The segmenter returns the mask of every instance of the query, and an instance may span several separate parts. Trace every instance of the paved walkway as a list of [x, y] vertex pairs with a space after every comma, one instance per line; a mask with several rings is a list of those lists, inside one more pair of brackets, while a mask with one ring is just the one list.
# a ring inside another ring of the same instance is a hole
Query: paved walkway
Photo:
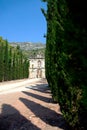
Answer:
[[38, 78], [34, 78], [36, 79], [26, 79], [18, 80], [14, 80], [10, 81], [0, 82], [0, 94], [3, 92], [8, 92], [6, 91], [13, 90], [14, 89], [23, 87], [27, 84], [34, 83], [38, 81], [40, 81], [40, 79]]

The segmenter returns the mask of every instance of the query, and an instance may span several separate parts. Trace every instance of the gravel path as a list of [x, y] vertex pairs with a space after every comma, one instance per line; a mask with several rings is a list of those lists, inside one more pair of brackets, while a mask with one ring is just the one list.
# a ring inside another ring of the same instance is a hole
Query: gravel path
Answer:
[[25, 79], [23, 80], [12, 81], [8, 82], [0, 83], [0, 130], [65, 130], [65, 124], [64, 120], [60, 111], [60, 108], [58, 104], [54, 104], [52, 101], [51, 95], [46, 79]]

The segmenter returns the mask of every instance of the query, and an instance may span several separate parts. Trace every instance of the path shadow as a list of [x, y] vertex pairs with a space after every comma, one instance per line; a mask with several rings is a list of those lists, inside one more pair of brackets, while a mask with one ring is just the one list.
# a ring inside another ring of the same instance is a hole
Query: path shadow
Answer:
[[51, 93], [50, 88], [49, 89], [48, 84], [42, 84], [34, 86], [27, 87], [25, 88], [30, 89], [43, 93]]
[[57, 113], [56, 112], [52, 110], [37, 103], [33, 101], [28, 100], [25, 98], [20, 98], [20, 102], [21, 100], [27, 107], [29, 109], [35, 114], [35, 116], [39, 118], [47, 124], [51, 126], [56, 126], [56, 127], [65, 129], [66, 128], [65, 124], [66, 124], [64, 119], [62, 115]]
[[32, 125], [31, 121], [27, 120], [25, 117], [20, 114], [18, 110], [17, 110], [13, 107], [12, 106], [7, 104], [3, 104], [2, 108], [2, 112], [0, 116], [0, 130], [40, 130], [40, 128], [39, 128], [33, 124]]
[[52, 102], [52, 98], [50, 98], [39, 95], [28, 92], [24, 91], [22, 91], [23, 93], [27, 95], [35, 98], [48, 103]]

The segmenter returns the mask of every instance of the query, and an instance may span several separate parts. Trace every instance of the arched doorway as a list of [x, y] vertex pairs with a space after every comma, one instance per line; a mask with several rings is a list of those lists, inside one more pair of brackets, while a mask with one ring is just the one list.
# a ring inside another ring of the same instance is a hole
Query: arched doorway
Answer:
[[39, 67], [39, 69], [37, 69], [37, 78], [42, 78], [42, 71]]

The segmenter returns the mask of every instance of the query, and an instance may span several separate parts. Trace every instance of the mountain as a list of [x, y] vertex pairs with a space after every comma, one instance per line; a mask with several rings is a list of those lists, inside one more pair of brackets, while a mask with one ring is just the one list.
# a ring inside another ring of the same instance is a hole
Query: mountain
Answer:
[[38, 54], [42, 56], [40, 57], [45, 57], [45, 52], [46, 44], [38, 43], [24, 42], [13, 42], [9, 43], [9, 44], [14, 47], [20, 46], [20, 48], [23, 52], [27, 58], [33, 58], [37, 57]]
[[24, 42], [10, 42], [10, 45], [15, 47], [20, 46], [21, 51], [22, 50], [26, 50], [25, 51], [31, 50], [44, 49], [46, 46], [46, 44], [38, 43]]

